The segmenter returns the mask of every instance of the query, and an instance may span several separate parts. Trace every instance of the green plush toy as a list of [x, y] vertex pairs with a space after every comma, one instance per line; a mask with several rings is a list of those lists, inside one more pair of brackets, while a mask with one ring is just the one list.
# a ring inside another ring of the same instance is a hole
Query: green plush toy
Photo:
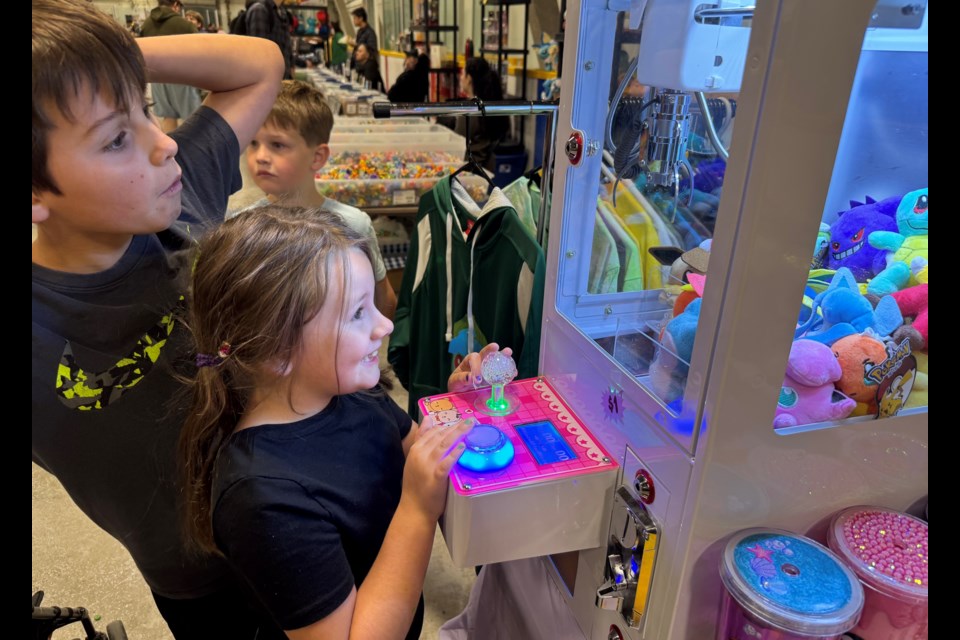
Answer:
[[869, 283], [867, 289], [870, 294], [883, 296], [919, 283], [915, 274], [922, 271], [928, 260], [928, 189], [924, 188], [906, 194], [897, 209], [896, 218], [899, 233], [886, 231], [877, 231], [870, 233], [868, 240], [871, 246], [888, 251], [886, 268]]

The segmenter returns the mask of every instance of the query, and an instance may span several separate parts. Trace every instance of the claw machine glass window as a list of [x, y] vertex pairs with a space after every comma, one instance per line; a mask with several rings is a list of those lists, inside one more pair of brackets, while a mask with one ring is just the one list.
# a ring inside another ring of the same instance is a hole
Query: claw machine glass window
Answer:
[[[592, 107], [603, 111], [597, 117], [605, 121], [598, 185], [567, 210], [582, 208], [576, 216], [564, 215], [562, 255], [557, 296], [557, 309], [613, 359], [643, 390], [644, 409], [651, 415], [666, 415], [673, 425], [673, 435], [690, 450], [694, 449], [695, 429], [681, 419], [696, 412], [697, 390], [687, 386], [701, 300], [706, 284], [711, 243], [717, 219], [749, 34], [751, 10], [747, 2], [727, 2], [726, 14], [702, 17], [695, 3], [650, 3], [640, 25], [629, 25], [629, 14], [617, 14], [612, 57], [601, 66], [600, 74], [610, 68], [609, 98], [604, 105], [574, 105], [585, 122]], [[597, 154], [588, 145], [587, 155]]]
[[927, 404], [928, 112], [927, 21], [925, 2], [894, 11], [889, 0], [880, 0], [866, 32], [817, 237], [812, 241], [810, 270], [776, 410], [774, 428], [785, 434], [848, 419], [868, 420], [893, 416], [903, 411], [925, 411]]

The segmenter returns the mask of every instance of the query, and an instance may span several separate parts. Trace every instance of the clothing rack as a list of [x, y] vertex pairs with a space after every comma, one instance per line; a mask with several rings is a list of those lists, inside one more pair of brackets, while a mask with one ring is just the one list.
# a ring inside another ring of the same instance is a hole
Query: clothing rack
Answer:
[[541, 182], [541, 202], [537, 225], [537, 243], [546, 251], [543, 240], [549, 211], [555, 148], [554, 141], [557, 129], [559, 102], [523, 101], [501, 101], [491, 102], [469, 101], [453, 101], [441, 103], [401, 103], [375, 102], [372, 106], [373, 117], [380, 119], [395, 117], [423, 117], [445, 115], [471, 117], [525, 115], [548, 115], [543, 151], [543, 178]]

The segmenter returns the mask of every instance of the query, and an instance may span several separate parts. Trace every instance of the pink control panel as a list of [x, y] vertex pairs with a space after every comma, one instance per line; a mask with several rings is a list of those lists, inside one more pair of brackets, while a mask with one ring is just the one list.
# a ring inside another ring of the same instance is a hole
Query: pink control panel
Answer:
[[470, 417], [481, 425], [489, 425], [503, 432], [506, 440], [490, 455], [499, 456], [505, 449], [511, 449], [512, 460], [497, 470], [475, 471], [457, 463], [450, 475], [457, 493], [467, 496], [494, 491], [499, 491], [543, 481], [564, 478], [616, 468], [617, 464], [600, 442], [593, 436], [544, 378], [515, 380], [503, 389], [515, 408], [507, 415], [499, 416], [489, 415], [477, 408], [491, 393], [489, 388], [468, 392], [430, 396], [419, 400], [422, 415], [430, 414], [437, 425], [451, 423]]

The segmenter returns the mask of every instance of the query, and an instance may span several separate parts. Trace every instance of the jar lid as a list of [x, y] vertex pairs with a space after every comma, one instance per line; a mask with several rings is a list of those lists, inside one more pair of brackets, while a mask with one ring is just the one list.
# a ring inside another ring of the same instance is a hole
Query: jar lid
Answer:
[[771, 627], [787, 632], [817, 636], [837, 635], [854, 627], [858, 620], [864, 603], [863, 590], [855, 575], [827, 548], [801, 535], [777, 529], [752, 528], [738, 532], [729, 540], [721, 557], [720, 568], [721, 578], [728, 592], [742, 607]]
[[928, 599], [928, 524], [910, 515], [887, 508], [867, 506], [856, 506], [843, 510], [835, 516], [830, 526], [828, 544], [854, 571], [864, 583], [890, 596], [915, 600]]

